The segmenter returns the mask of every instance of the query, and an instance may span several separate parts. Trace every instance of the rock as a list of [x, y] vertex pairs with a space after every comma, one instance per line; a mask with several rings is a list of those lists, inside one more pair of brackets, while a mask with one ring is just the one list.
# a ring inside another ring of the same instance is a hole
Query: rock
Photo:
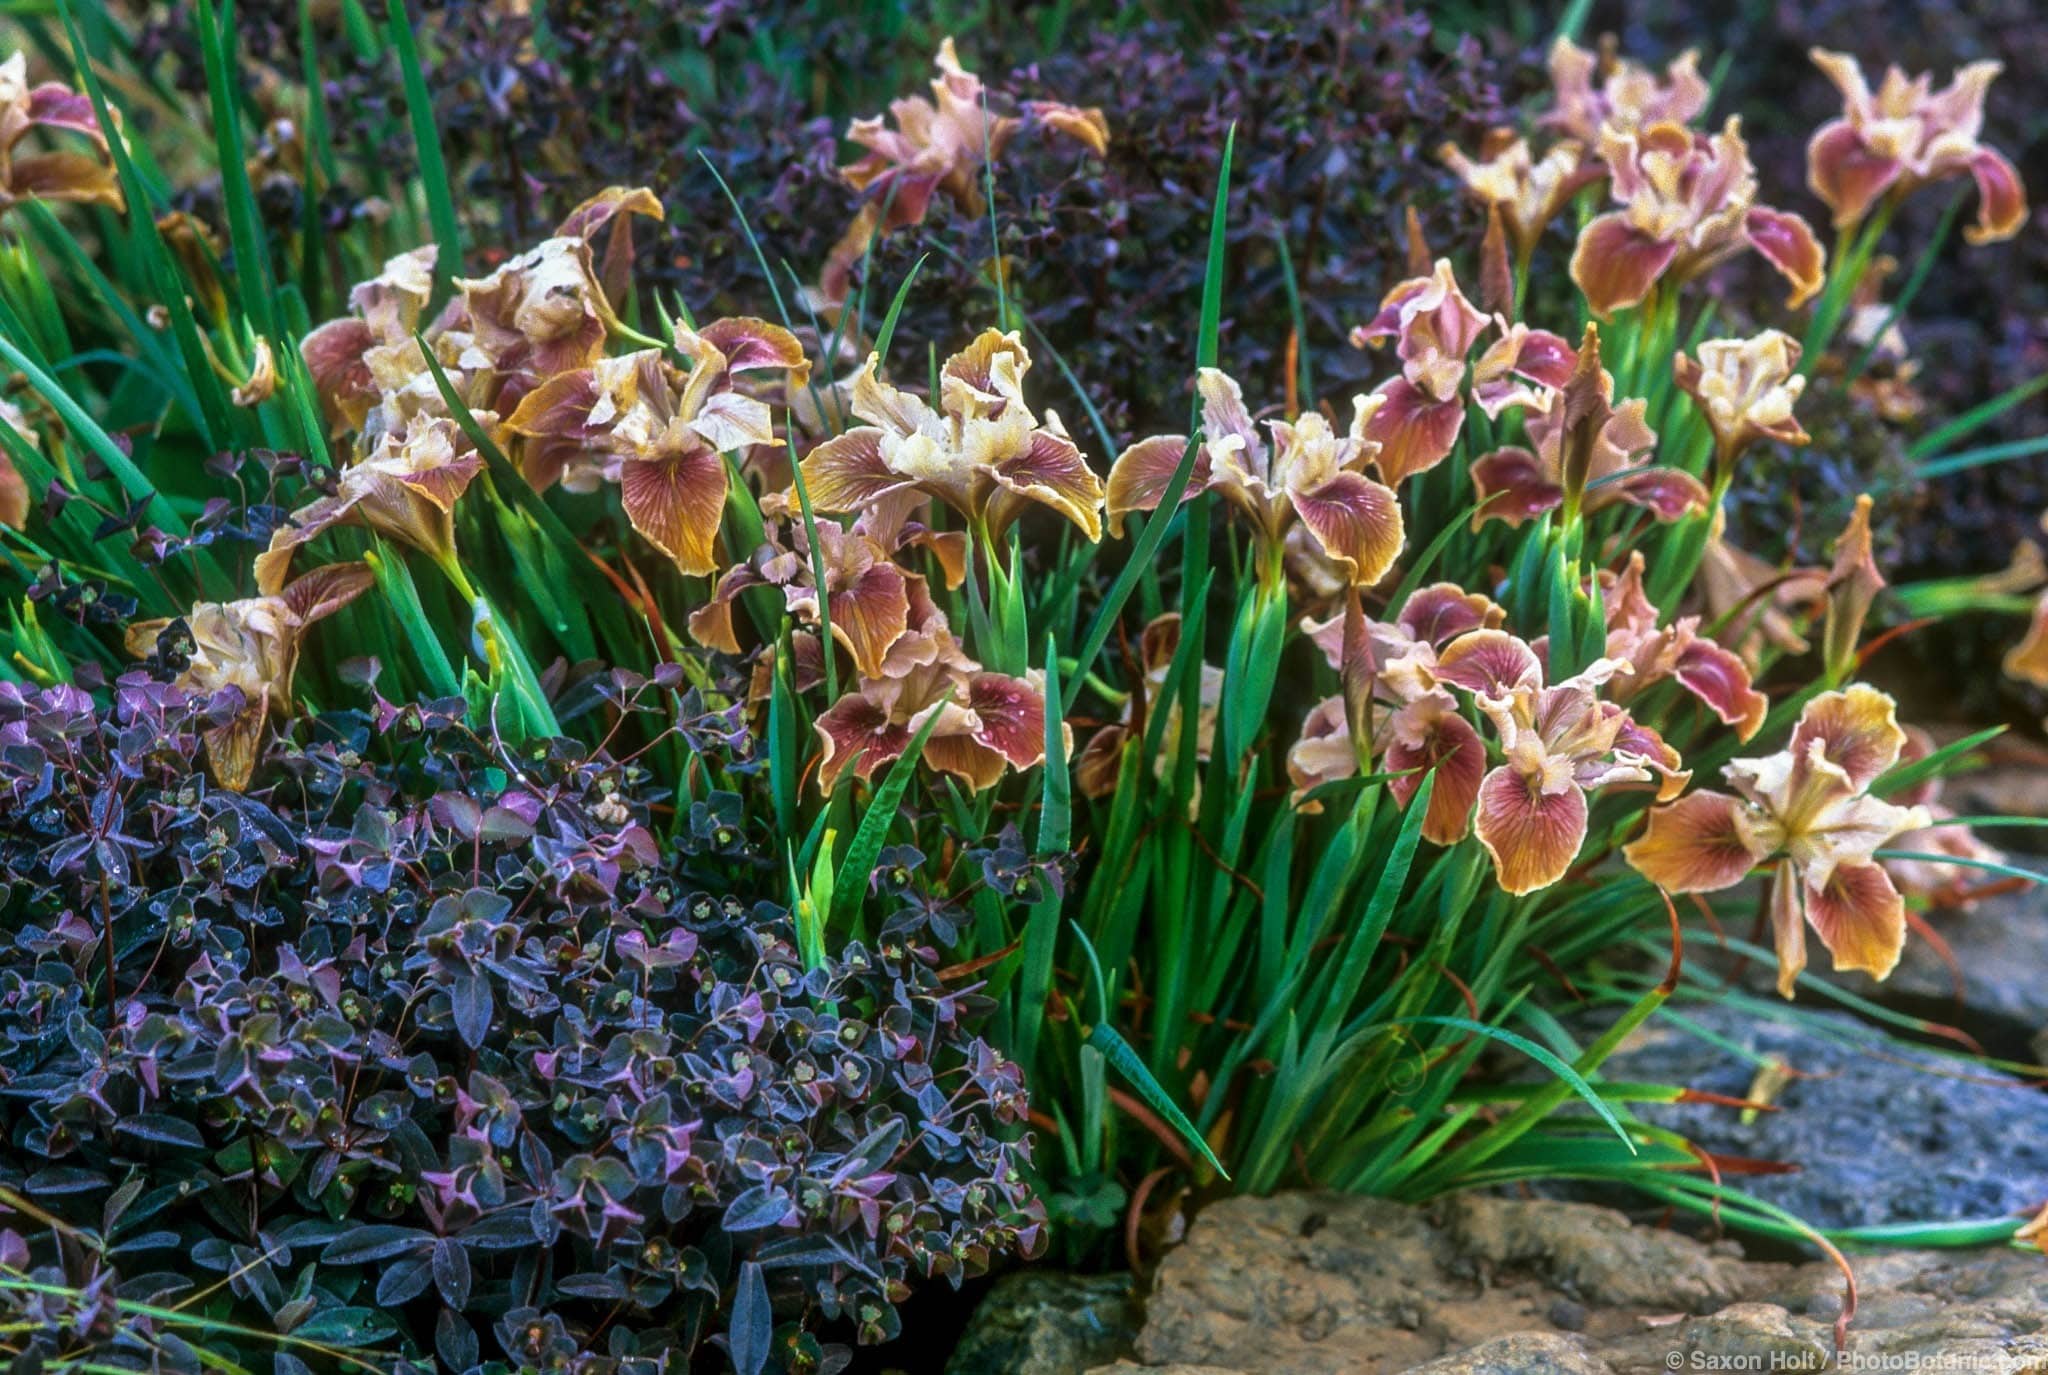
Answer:
[[1580, 1343], [1567, 1337], [1544, 1333], [1516, 1333], [1496, 1338], [1414, 1368], [1410, 1375], [1612, 1375], [1611, 1366], [1586, 1352]]
[[[1683, 1008], [1684, 1019], [1758, 1057], [1779, 1059], [1801, 1073], [1774, 1094], [1775, 1111], [1760, 1113], [1746, 1125], [1737, 1109], [1706, 1103], [1642, 1106], [1639, 1114], [1716, 1154], [1796, 1165], [1796, 1173], [1752, 1175], [1739, 1181], [1751, 1193], [1824, 1228], [1997, 1217], [2038, 1208], [2048, 1196], [2048, 1096], [2002, 1073], [1889, 1041], [1873, 1054], [1870, 1028], [1847, 1015], [1801, 1009], [1806, 1025], [1767, 1019], [1737, 1008], [1707, 1004]], [[1636, 1034], [1601, 1069], [1608, 1079], [1672, 1084], [1740, 1098], [1749, 1095], [1756, 1064], [1689, 1033], [1670, 1020], [1656, 1019]]]
[[1470, 1195], [1452, 1199], [1444, 1211], [1444, 1226], [1463, 1252], [1492, 1266], [1530, 1266], [1556, 1289], [1595, 1305], [1655, 1307], [1702, 1311], [1727, 1303], [1739, 1292], [1741, 1264], [1737, 1250], [1716, 1255], [1688, 1237], [1632, 1226], [1622, 1214], [1592, 1205]]
[[[1426, 1210], [1349, 1197], [1298, 1194], [1222, 1201], [1197, 1214], [1185, 1242], [1162, 1262], [1133, 1359], [1099, 1367], [1096, 1375], [1642, 1375], [1675, 1370], [1801, 1371], [1828, 1368], [1846, 1283], [1834, 1265], [1748, 1261], [1734, 1248], [1628, 1222], [1617, 1212], [1584, 1204], [1471, 1195]], [[1853, 1259], [1861, 1302], [1847, 1336], [1844, 1369], [2048, 1373], [2048, 1263], [2037, 1252], [2000, 1249], [1978, 1252], [1882, 1252]]]
[[1022, 1270], [1000, 1278], [977, 1307], [946, 1369], [949, 1375], [1078, 1375], [1130, 1353], [1141, 1314], [1129, 1275], [1079, 1275], [1049, 1270]]
[[2048, 1026], [2048, 981], [2039, 976], [2048, 965], [2048, 892], [2029, 890], [1983, 898], [1971, 909], [1929, 913], [1928, 922], [1948, 947], [1956, 965], [1953, 969], [1928, 940], [1910, 937], [1898, 967], [1882, 985], [1864, 975], [1839, 976], [1843, 986], [1862, 995], [1959, 1028], [1980, 1040], [1993, 1053], [2017, 1058], [2034, 1053], [2028, 1041]]
[[1807, 1319], [1796, 1319], [1776, 1303], [1736, 1303], [1708, 1316], [1692, 1319], [1681, 1330], [1681, 1349], [1688, 1365], [1695, 1369], [1803, 1372], [1824, 1370], [1831, 1358], [1833, 1346], [1832, 1329]]

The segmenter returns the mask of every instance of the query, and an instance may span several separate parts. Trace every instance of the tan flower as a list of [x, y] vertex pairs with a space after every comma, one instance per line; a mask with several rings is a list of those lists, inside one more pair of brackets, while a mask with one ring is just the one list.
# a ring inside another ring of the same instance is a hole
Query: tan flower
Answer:
[[1731, 118], [1719, 134], [1706, 135], [1669, 121], [1626, 133], [1610, 129], [1601, 135], [1600, 154], [1609, 171], [1612, 196], [1624, 208], [1595, 217], [1581, 230], [1570, 272], [1594, 313], [1604, 319], [1616, 310], [1640, 304], [1661, 278], [1683, 283], [1748, 247], [1760, 253], [1792, 286], [1789, 304], [1795, 308], [1818, 294], [1824, 279], [1825, 253], [1803, 218], [1756, 203], [1757, 180], [1736, 118]]
[[[374, 583], [370, 570], [361, 563], [330, 564], [301, 576], [275, 594], [232, 602], [199, 604], [184, 618], [189, 634], [186, 665], [176, 682], [188, 692], [207, 697], [233, 687], [241, 693], [241, 704], [230, 721], [203, 733], [210, 767], [220, 785], [238, 792], [246, 787], [258, 761], [265, 723], [272, 714], [290, 714], [292, 679], [305, 632], [312, 624], [342, 608]], [[170, 619], [134, 621], [127, 629], [128, 652], [142, 658], [154, 651]]]
[[1779, 967], [1779, 992], [1789, 998], [1806, 963], [1805, 930], [1809, 925], [1832, 954], [1837, 970], [1857, 969], [1883, 980], [1895, 966], [1904, 945], [1904, 902], [1875, 853], [1895, 837], [1932, 824], [1925, 807], [1892, 805], [1869, 794], [1869, 787], [1895, 763], [1906, 740], [1889, 697], [1862, 684], [1816, 697], [1807, 705], [1785, 751], [1764, 758], [1734, 760], [1724, 771], [1736, 794], [1702, 790], [1651, 812], [1647, 831], [1623, 851], [1630, 865], [1668, 892], [1712, 892], [1738, 883], [1758, 864], [1773, 863], [1771, 910]]
[[879, 379], [880, 358], [872, 355], [852, 386], [851, 409], [865, 424], [817, 445], [800, 465], [810, 498], [817, 510], [834, 513], [857, 512], [878, 501], [914, 492], [938, 499], [968, 519], [981, 539], [994, 541], [1032, 504], [1050, 508], [1076, 525], [1091, 541], [1100, 539], [1103, 484], [1052, 412], [1042, 422], [1025, 403], [1023, 384], [1032, 360], [1018, 335], [990, 330], [947, 360], [940, 372], [940, 407]]
[[[118, 210], [125, 204], [118, 180], [108, 156], [108, 146], [89, 97], [55, 81], [29, 85], [26, 53], [17, 51], [0, 64], [0, 215], [19, 202], [34, 199], [106, 205]], [[97, 155], [66, 148], [23, 156], [17, 154], [18, 144], [36, 130], [81, 134], [95, 146]]]
[[[1306, 412], [1292, 423], [1271, 419], [1263, 436], [1253, 422], [1236, 381], [1218, 369], [1202, 369], [1196, 385], [1202, 399], [1203, 439], [1183, 501], [1208, 490], [1217, 492], [1253, 521], [1272, 568], [1281, 566], [1289, 530], [1299, 523], [1353, 584], [1367, 588], [1384, 577], [1401, 551], [1405, 536], [1399, 504], [1391, 488], [1364, 472], [1380, 450], [1366, 435], [1367, 422], [1380, 403], [1377, 398], [1356, 397], [1350, 432], [1340, 435], [1319, 412]], [[1114, 463], [1105, 493], [1111, 532], [1120, 534], [1125, 514], [1153, 510], [1163, 501], [1189, 441], [1182, 435], [1159, 435], [1137, 442]]]
[[1714, 435], [1717, 473], [1725, 482], [1741, 452], [1760, 439], [1804, 446], [1810, 438], [1792, 414], [1805, 388], [1806, 378], [1798, 372], [1801, 346], [1781, 331], [1767, 330], [1751, 338], [1708, 340], [1698, 345], [1696, 359], [1681, 352], [1673, 356], [1673, 379], [1696, 403]]
[[340, 473], [335, 494], [318, 498], [291, 514], [290, 521], [273, 532], [270, 544], [253, 565], [260, 592], [275, 594], [284, 586], [294, 551], [336, 525], [359, 525], [426, 554], [440, 566], [449, 567], [455, 558], [452, 508], [482, 467], [482, 460], [456, 422], [446, 419], [417, 420], [402, 436], [385, 433], [377, 450]]

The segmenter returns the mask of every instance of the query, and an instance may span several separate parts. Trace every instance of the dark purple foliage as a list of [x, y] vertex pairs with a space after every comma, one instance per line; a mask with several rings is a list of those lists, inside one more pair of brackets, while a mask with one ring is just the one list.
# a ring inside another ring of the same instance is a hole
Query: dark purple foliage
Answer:
[[[104, 712], [81, 690], [0, 688], [0, 1094], [0, 1183], [107, 1243], [104, 1267], [75, 1281], [173, 1302], [223, 1280], [234, 1319], [308, 1340], [373, 1343], [422, 1369], [654, 1371], [723, 1341], [744, 1370], [831, 1370], [844, 1359], [826, 1339], [887, 1340], [913, 1277], [961, 1279], [1040, 1243], [1043, 1212], [1027, 1190], [1021, 1074], [966, 1029], [986, 1002], [940, 981], [928, 923], [898, 917], [882, 940], [806, 970], [782, 909], [756, 899], [768, 872], [731, 797], [680, 799], [674, 837], [655, 834], [667, 802], [644, 770], [560, 740], [510, 749], [467, 728], [455, 703], [327, 715], [313, 745], [277, 747], [250, 794], [214, 790], [193, 765], [211, 707], [137, 673], [117, 682]], [[729, 722], [662, 681], [612, 675], [610, 704], [632, 712], [666, 701], [695, 749], [716, 749]], [[113, 1330], [97, 1317], [76, 1335], [46, 1334], [64, 1350]], [[148, 1332], [104, 1348], [114, 1358], [165, 1342]], [[76, 1271], [76, 1255], [36, 1261]]]

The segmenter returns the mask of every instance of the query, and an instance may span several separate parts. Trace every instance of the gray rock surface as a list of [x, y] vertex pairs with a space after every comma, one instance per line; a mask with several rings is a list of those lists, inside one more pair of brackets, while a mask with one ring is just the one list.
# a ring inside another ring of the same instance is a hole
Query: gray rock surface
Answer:
[[[1472, 1195], [1426, 1210], [1340, 1196], [1295, 1194], [1218, 1202], [1204, 1210], [1158, 1271], [1134, 1358], [1100, 1366], [1093, 1375], [1647, 1375], [1674, 1370], [1799, 1371], [1829, 1369], [1847, 1286], [1834, 1265], [1748, 1261], [1732, 1243], [1711, 1244], [1627, 1221], [1618, 1213], [1585, 1204]], [[2005, 1248], [1966, 1253], [1888, 1252], [1853, 1258], [1861, 1303], [1847, 1331], [1843, 1368], [2004, 1375], [2048, 1373], [2048, 1260], [2037, 1252]]]
[[948, 1375], [1076, 1375], [1131, 1352], [1140, 1319], [1140, 1306], [1129, 1275], [1079, 1275], [1033, 1268], [1001, 1277], [977, 1306], [967, 1330], [947, 1366]]
[[[2048, 1200], [2048, 1095], [2010, 1076], [1893, 1042], [1875, 1043], [1867, 1026], [1843, 1014], [1804, 1011], [1822, 1030], [1733, 1008], [1686, 1004], [1679, 1015], [1756, 1056], [1779, 1059], [1801, 1074], [1776, 1091], [1773, 1111], [1745, 1123], [1737, 1109], [1700, 1103], [1643, 1108], [1645, 1119], [1676, 1130], [1715, 1154], [1796, 1164], [1796, 1173], [1746, 1177], [1743, 1188], [1820, 1226], [1834, 1227], [1995, 1217], [2036, 1209]], [[1654, 1019], [1601, 1068], [1608, 1079], [1675, 1084], [1738, 1098], [1749, 1095], [1758, 1066], [1660, 1018]]]

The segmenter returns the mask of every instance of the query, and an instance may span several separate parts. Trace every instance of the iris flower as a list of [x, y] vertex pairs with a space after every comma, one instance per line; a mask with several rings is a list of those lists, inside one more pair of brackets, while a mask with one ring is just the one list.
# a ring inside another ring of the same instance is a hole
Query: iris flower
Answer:
[[1022, 384], [1032, 362], [1018, 334], [989, 330], [948, 359], [941, 370], [939, 407], [879, 379], [880, 358], [872, 354], [852, 386], [851, 409], [865, 424], [820, 443], [802, 460], [801, 469], [813, 507], [827, 513], [855, 513], [878, 501], [915, 492], [938, 499], [961, 514], [984, 542], [997, 541], [1010, 524], [1033, 505], [1048, 507], [1074, 523], [1091, 541], [1100, 540], [1103, 485], [1053, 412], [1040, 421], [1026, 403]]
[[[1365, 433], [1379, 399], [1356, 397], [1350, 432], [1340, 435], [1319, 412], [1306, 412], [1293, 423], [1269, 419], [1263, 436], [1245, 406], [1239, 384], [1219, 369], [1202, 369], [1198, 375], [1204, 435], [1183, 500], [1208, 490], [1218, 493], [1252, 520], [1266, 554], [1262, 567], [1280, 568], [1289, 531], [1298, 521], [1357, 587], [1370, 587], [1386, 574], [1403, 547], [1405, 527], [1393, 489], [1365, 473], [1380, 449]], [[1113, 465], [1107, 486], [1107, 514], [1112, 533], [1121, 534], [1125, 514], [1154, 510], [1163, 501], [1188, 442], [1185, 436], [1163, 435], [1144, 439], [1128, 448]]]
[[1694, 400], [1714, 436], [1716, 474], [1725, 481], [1742, 452], [1762, 439], [1800, 446], [1811, 439], [1792, 414], [1807, 381], [1799, 372], [1801, 345], [1780, 331], [1767, 330], [1749, 339], [1720, 339], [1701, 342], [1694, 358], [1681, 352], [1673, 357], [1674, 381]]
[[1625, 663], [1605, 658], [1554, 684], [1546, 684], [1543, 664], [1531, 646], [1501, 629], [1479, 629], [1457, 638], [1439, 654], [1434, 674], [1440, 682], [1468, 691], [1496, 732], [1503, 761], [1484, 774], [1477, 795], [1475, 833], [1493, 861], [1498, 882], [1506, 893], [1523, 894], [1550, 886], [1565, 876], [1587, 837], [1590, 792], [1613, 784], [1659, 781], [1660, 797], [1684, 786], [1677, 755], [1654, 731], [1633, 721], [1624, 707], [1599, 698], [1600, 686], [1629, 668]]
[[[190, 633], [187, 662], [176, 683], [191, 694], [209, 696], [229, 688], [239, 689], [243, 702], [232, 718], [202, 734], [211, 770], [220, 785], [238, 792], [246, 787], [257, 763], [265, 723], [271, 715], [290, 711], [292, 678], [303, 638], [309, 626], [344, 607], [375, 581], [369, 569], [361, 563], [342, 563], [311, 570], [273, 594], [226, 603], [199, 603], [184, 619]], [[142, 658], [153, 652], [170, 619], [133, 621], [126, 631], [129, 653]]]
[[1700, 617], [1684, 616], [1660, 627], [1658, 608], [1649, 601], [1644, 586], [1645, 559], [1637, 549], [1620, 575], [1602, 571], [1602, 601], [1607, 619], [1606, 657], [1629, 663], [1632, 672], [1611, 679], [1608, 696], [1625, 706], [1647, 688], [1665, 680], [1675, 681], [1746, 742], [1761, 728], [1768, 710], [1768, 699], [1752, 686], [1751, 672], [1740, 656], [1700, 631]]
[[1556, 105], [1543, 120], [1588, 147], [1596, 147], [1604, 131], [1630, 132], [1661, 123], [1688, 124], [1706, 108], [1712, 90], [1697, 68], [1697, 53], [1689, 49], [1669, 64], [1661, 78], [1645, 66], [1606, 51], [1595, 54], [1560, 36], [1549, 51], [1548, 63]]
[[1637, 398], [1613, 405], [1613, 378], [1601, 365], [1597, 334], [1590, 326], [1567, 382], [1553, 398], [1541, 398], [1525, 425], [1533, 448], [1506, 446], [1475, 459], [1470, 471], [1480, 502], [1474, 524], [1500, 519], [1514, 525], [1558, 507], [1589, 514], [1621, 501], [1642, 507], [1666, 522], [1709, 505], [1708, 492], [1696, 478], [1680, 469], [1657, 466], [1647, 461], [1658, 437], [1646, 421], [1646, 402]]
[[1638, 131], [1605, 131], [1598, 150], [1609, 171], [1612, 196], [1624, 208], [1597, 216], [1582, 229], [1571, 263], [1571, 276], [1599, 318], [1641, 303], [1662, 278], [1684, 283], [1746, 248], [1756, 250], [1793, 285], [1789, 305], [1796, 308], [1818, 293], [1823, 283], [1825, 254], [1804, 218], [1756, 203], [1757, 179], [1735, 117], [1717, 135], [1702, 134], [1673, 122], [1654, 123]]
[[[1434, 770], [1435, 781], [1423, 825], [1423, 837], [1437, 844], [1451, 845], [1467, 836], [1487, 763], [1485, 743], [1437, 672], [1439, 650], [1470, 632], [1500, 627], [1505, 611], [1488, 598], [1444, 582], [1416, 589], [1391, 620], [1368, 626], [1373, 658], [1374, 722], [1370, 736], [1386, 770], [1395, 774], [1388, 787], [1404, 807], [1420, 787], [1425, 771]], [[1287, 760], [1297, 799], [1324, 782], [1356, 775], [1359, 754], [1351, 739], [1344, 696], [1329, 696], [1311, 711]], [[1343, 615], [1322, 624], [1305, 626], [1334, 669], [1343, 672]]]
[[821, 789], [829, 794], [849, 765], [863, 780], [901, 756], [927, 722], [937, 717], [920, 759], [929, 769], [958, 777], [974, 792], [994, 786], [1009, 768], [1022, 770], [1044, 760], [1046, 720], [1042, 679], [1036, 670], [1022, 679], [987, 671], [966, 655], [935, 608], [926, 608], [926, 619], [898, 644], [900, 670], [863, 679], [817, 718], [814, 727], [822, 747], [818, 776]]
[[1874, 854], [1897, 836], [1928, 826], [1933, 820], [1924, 806], [1897, 806], [1871, 795], [1869, 789], [1896, 761], [1906, 740], [1889, 696], [1861, 684], [1816, 697], [1807, 705], [1786, 749], [1769, 757], [1734, 760], [1723, 769], [1734, 793], [1700, 790], [1651, 812], [1645, 834], [1623, 850], [1627, 861], [1653, 883], [1670, 892], [1710, 892], [1732, 887], [1760, 864], [1772, 865], [1769, 906], [1779, 967], [1778, 991], [1789, 998], [1806, 963], [1806, 929], [1810, 927], [1830, 953], [1836, 970], [1859, 969], [1881, 980], [1894, 969], [1903, 947], [1905, 926], [1903, 898]]
[[268, 549], [256, 559], [254, 568], [260, 592], [276, 594], [283, 586], [295, 550], [335, 525], [359, 525], [422, 552], [446, 569], [456, 559], [452, 509], [482, 467], [482, 459], [455, 421], [444, 418], [421, 418], [400, 435], [385, 432], [376, 451], [341, 471], [335, 491], [293, 512], [288, 523], [274, 530]]
[[1474, 159], [1449, 142], [1440, 147], [1439, 157], [1463, 183], [1470, 196], [1484, 206], [1498, 210], [1505, 231], [1513, 245], [1517, 261], [1526, 267], [1542, 234], [1582, 188], [1603, 175], [1599, 164], [1586, 161], [1582, 144], [1572, 139], [1558, 141], [1538, 159], [1527, 139], [1511, 129], [1499, 128], [1487, 132]]
[[729, 489], [729, 471], [720, 454], [773, 440], [772, 418], [766, 404], [740, 390], [735, 379], [752, 371], [800, 372], [806, 365], [800, 344], [785, 330], [756, 319], [737, 317], [708, 323], [700, 332], [678, 326], [675, 348], [692, 361], [686, 373], [667, 363], [659, 348], [599, 360], [593, 365], [553, 376], [529, 393], [505, 422], [505, 429], [525, 440], [521, 459], [528, 478], [541, 488], [558, 478], [570, 462], [594, 458], [620, 486], [622, 504], [632, 526], [690, 575], [716, 572], [715, 542]]
[[[1136, 710], [1141, 700], [1149, 710], [1169, 713], [1152, 766], [1152, 777], [1162, 784], [1169, 782], [1181, 749], [1182, 708], [1179, 696], [1163, 697], [1169, 671], [1180, 646], [1182, 623], [1179, 613], [1168, 613], [1152, 619], [1140, 634], [1139, 659], [1145, 682], [1142, 691], [1125, 698], [1118, 721], [1098, 728], [1073, 762], [1075, 783], [1087, 797], [1105, 797], [1115, 790], [1126, 743], [1145, 728], [1136, 724]], [[1224, 671], [1204, 662], [1199, 667], [1198, 708], [1194, 749], [1197, 761], [1208, 762], [1220, 711]]]
[[[123, 208], [124, 202], [116, 174], [108, 159], [108, 144], [89, 97], [55, 81], [29, 85], [26, 53], [18, 51], [0, 64], [0, 213], [25, 200], [66, 201]], [[97, 155], [68, 148], [20, 156], [15, 150], [35, 130], [68, 132], [84, 136], [97, 148]]]
[[1958, 70], [1948, 86], [1936, 92], [1928, 75], [1910, 76], [1893, 65], [1873, 93], [1856, 58], [1816, 47], [1811, 57], [1843, 95], [1843, 115], [1818, 129], [1808, 145], [1808, 184], [1832, 211], [1838, 229], [1858, 225], [1880, 198], [1902, 196], [1923, 185], [1969, 174], [1976, 181], [1979, 197], [1977, 224], [1965, 230], [1966, 239], [1978, 244], [2012, 238], [2025, 223], [2028, 203], [2017, 169], [2002, 153], [1980, 142], [1987, 89], [2002, 69], [1998, 62], [1976, 62]]

